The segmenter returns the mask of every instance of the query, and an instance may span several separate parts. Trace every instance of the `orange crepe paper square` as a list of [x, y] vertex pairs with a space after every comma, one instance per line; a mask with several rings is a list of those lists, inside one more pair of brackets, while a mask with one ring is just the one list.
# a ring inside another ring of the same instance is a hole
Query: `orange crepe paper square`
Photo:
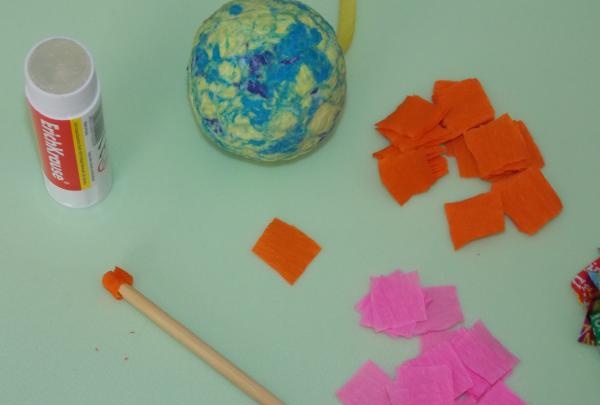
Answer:
[[504, 214], [501, 197], [499, 193], [489, 192], [458, 202], [446, 203], [444, 207], [448, 221], [450, 234], [455, 250], [458, 250], [467, 244], [475, 240], [499, 233], [504, 232]]
[[438, 84], [436, 89], [434, 86], [434, 100], [436, 104], [448, 111], [441, 124], [458, 136], [462, 134], [467, 130], [486, 123], [494, 119], [495, 113], [493, 108], [483, 88], [477, 79], [471, 78], [453, 84], [449, 83]]
[[412, 139], [417, 138], [421, 136], [432, 129], [440, 123], [445, 114], [445, 110], [439, 106], [437, 106], [418, 96], [408, 96], [397, 108], [393, 113], [377, 124], [377, 128], [391, 130], [397, 133]]
[[501, 194], [504, 210], [509, 217], [520, 231], [530, 235], [535, 234], [562, 211], [562, 203], [556, 192], [538, 168], [533, 167], [492, 184], [492, 190]]
[[487, 124], [468, 131], [464, 134], [464, 139], [467, 147], [473, 156], [478, 168], [481, 177], [486, 178], [502, 174], [508, 171], [514, 171], [523, 169], [527, 167], [529, 163], [529, 151], [518, 126], [507, 113], [497, 119]]
[[258, 240], [252, 250], [260, 258], [276, 271], [291, 285], [295, 283], [315, 257], [317, 256], [321, 249], [317, 243], [297, 228], [278, 219], [274, 218]]
[[436, 181], [436, 177], [430, 165], [425, 150], [415, 150], [410, 152], [390, 154], [384, 158], [378, 160], [378, 168], [381, 181], [388, 191], [400, 205], [404, 205], [413, 195], [427, 191]]
[[460, 136], [446, 144], [447, 155], [455, 157], [457, 164], [460, 176], [464, 178], [471, 178], [480, 177], [479, 171], [477, 165], [473, 156], [468, 149], [464, 140], [464, 136]]
[[[518, 162], [516, 170], [515, 168], [511, 169], [508, 165], [504, 173], [497, 175], [491, 176], [485, 179], [491, 182], [496, 182], [512, 176], [528, 167], [543, 168], [545, 164], [543, 157], [527, 128], [522, 121], [514, 121], [517, 126], [519, 127], [528, 151], [528, 157], [525, 163]], [[521, 167], [525, 165], [525, 168]]]

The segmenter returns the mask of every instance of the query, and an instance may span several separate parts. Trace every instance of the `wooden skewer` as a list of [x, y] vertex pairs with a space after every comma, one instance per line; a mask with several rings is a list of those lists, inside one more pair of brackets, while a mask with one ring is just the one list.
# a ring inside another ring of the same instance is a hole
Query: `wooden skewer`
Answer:
[[194, 334], [182, 324], [165, 312], [133, 287], [133, 277], [125, 271], [117, 267], [114, 271], [106, 273], [103, 278], [103, 285], [118, 299], [124, 299], [152, 321], [208, 364], [258, 403], [264, 405], [286, 405], [265, 388], [237, 367], [208, 344]]

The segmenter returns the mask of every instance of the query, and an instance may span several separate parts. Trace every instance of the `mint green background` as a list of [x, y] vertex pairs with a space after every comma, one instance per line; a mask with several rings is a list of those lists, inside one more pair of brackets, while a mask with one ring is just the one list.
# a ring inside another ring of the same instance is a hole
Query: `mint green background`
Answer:
[[[596, 255], [599, 244], [600, 142], [598, 127], [600, 4], [597, 0], [397, 0], [359, 1], [357, 35], [347, 58], [349, 91], [346, 111], [333, 139], [316, 153], [290, 164], [268, 168], [222, 155], [199, 134], [186, 101], [185, 68], [196, 26], [222, 3], [216, 0], [156, 1], [24, 1], [3, 3], [0, 19], [0, 105], [2, 152], [0, 163], [0, 404], [251, 404], [250, 400], [123, 302], [115, 302], [100, 286], [101, 274], [118, 264], [135, 274], [137, 287], [290, 404], [296, 405], [335, 404], [334, 392], [369, 357], [389, 371], [418, 352], [418, 339], [396, 341], [360, 328], [352, 306], [367, 289], [369, 276], [398, 268], [419, 268], [424, 285], [457, 284], [468, 323], [480, 318], [522, 361], [508, 383], [531, 404], [559, 405], [599, 401], [600, 351], [575, 342], [584, 315], [568, 285], [573, 275]], [[371, 127], [408, 94], [429, 95], [435, 79], [472, 77], [480, 77], [498, 113], [507, 112], [527, 122], [548, 162], [545, 172], [566, 205], [563, 214], [533, 238], [518, 233], [509, 222], [505, 234], [472, 244], [457, 253], [451, 249], [442, 203], [463, 199], [488, 189], [483, 181], [458, 179], [455, 168], [430, 191], [400, 208], [380, 185], [371, 153], [386, 143]], [[91, 209], [75, 210], [56, 205], [45, 192], [24, 100], [22, 64], [27, 51], [39, 38], [59, 34], [71, 35], [86, 44], [94, 54], [103, 88], [105, 116], [115, 183], [109, 198]], [[319, 242], [324, 249], [295, 287], [290, 287], [249, 251], [255, 240], [274, 215], [300, 227]], [[337, 1], [307, 1], [333, 23], [337, 20]]]

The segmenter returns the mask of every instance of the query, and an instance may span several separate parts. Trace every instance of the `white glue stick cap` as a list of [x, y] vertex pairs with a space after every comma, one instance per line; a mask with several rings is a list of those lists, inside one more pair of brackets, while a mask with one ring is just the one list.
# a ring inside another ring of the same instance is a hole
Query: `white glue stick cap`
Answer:
[[34, 46], [27, 55], [25, 64], [26, 92], [27, 97], [32, 106], [46, 115], [59, 119], [67, 119], [81, 114], [92, 105], [99, 94], [99, 86], [91, 54], [83, 45], [72, 39], [65, 37], [51, 37], [43, 40]]

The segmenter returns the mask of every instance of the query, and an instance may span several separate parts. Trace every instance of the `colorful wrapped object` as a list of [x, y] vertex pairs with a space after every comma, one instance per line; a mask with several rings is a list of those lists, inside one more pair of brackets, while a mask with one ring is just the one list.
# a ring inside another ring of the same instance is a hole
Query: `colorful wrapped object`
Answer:
[[600, 288], [599, 284], [600, 276], [600, 257], [589, 264], [575, 276], [571, 283], [571, 287], [576, 294], [580, 303], [584, 304], [587, 308], [587, 312], [584, 321], [578, 340], [580, 343], [597, 346], [600, 345]]

